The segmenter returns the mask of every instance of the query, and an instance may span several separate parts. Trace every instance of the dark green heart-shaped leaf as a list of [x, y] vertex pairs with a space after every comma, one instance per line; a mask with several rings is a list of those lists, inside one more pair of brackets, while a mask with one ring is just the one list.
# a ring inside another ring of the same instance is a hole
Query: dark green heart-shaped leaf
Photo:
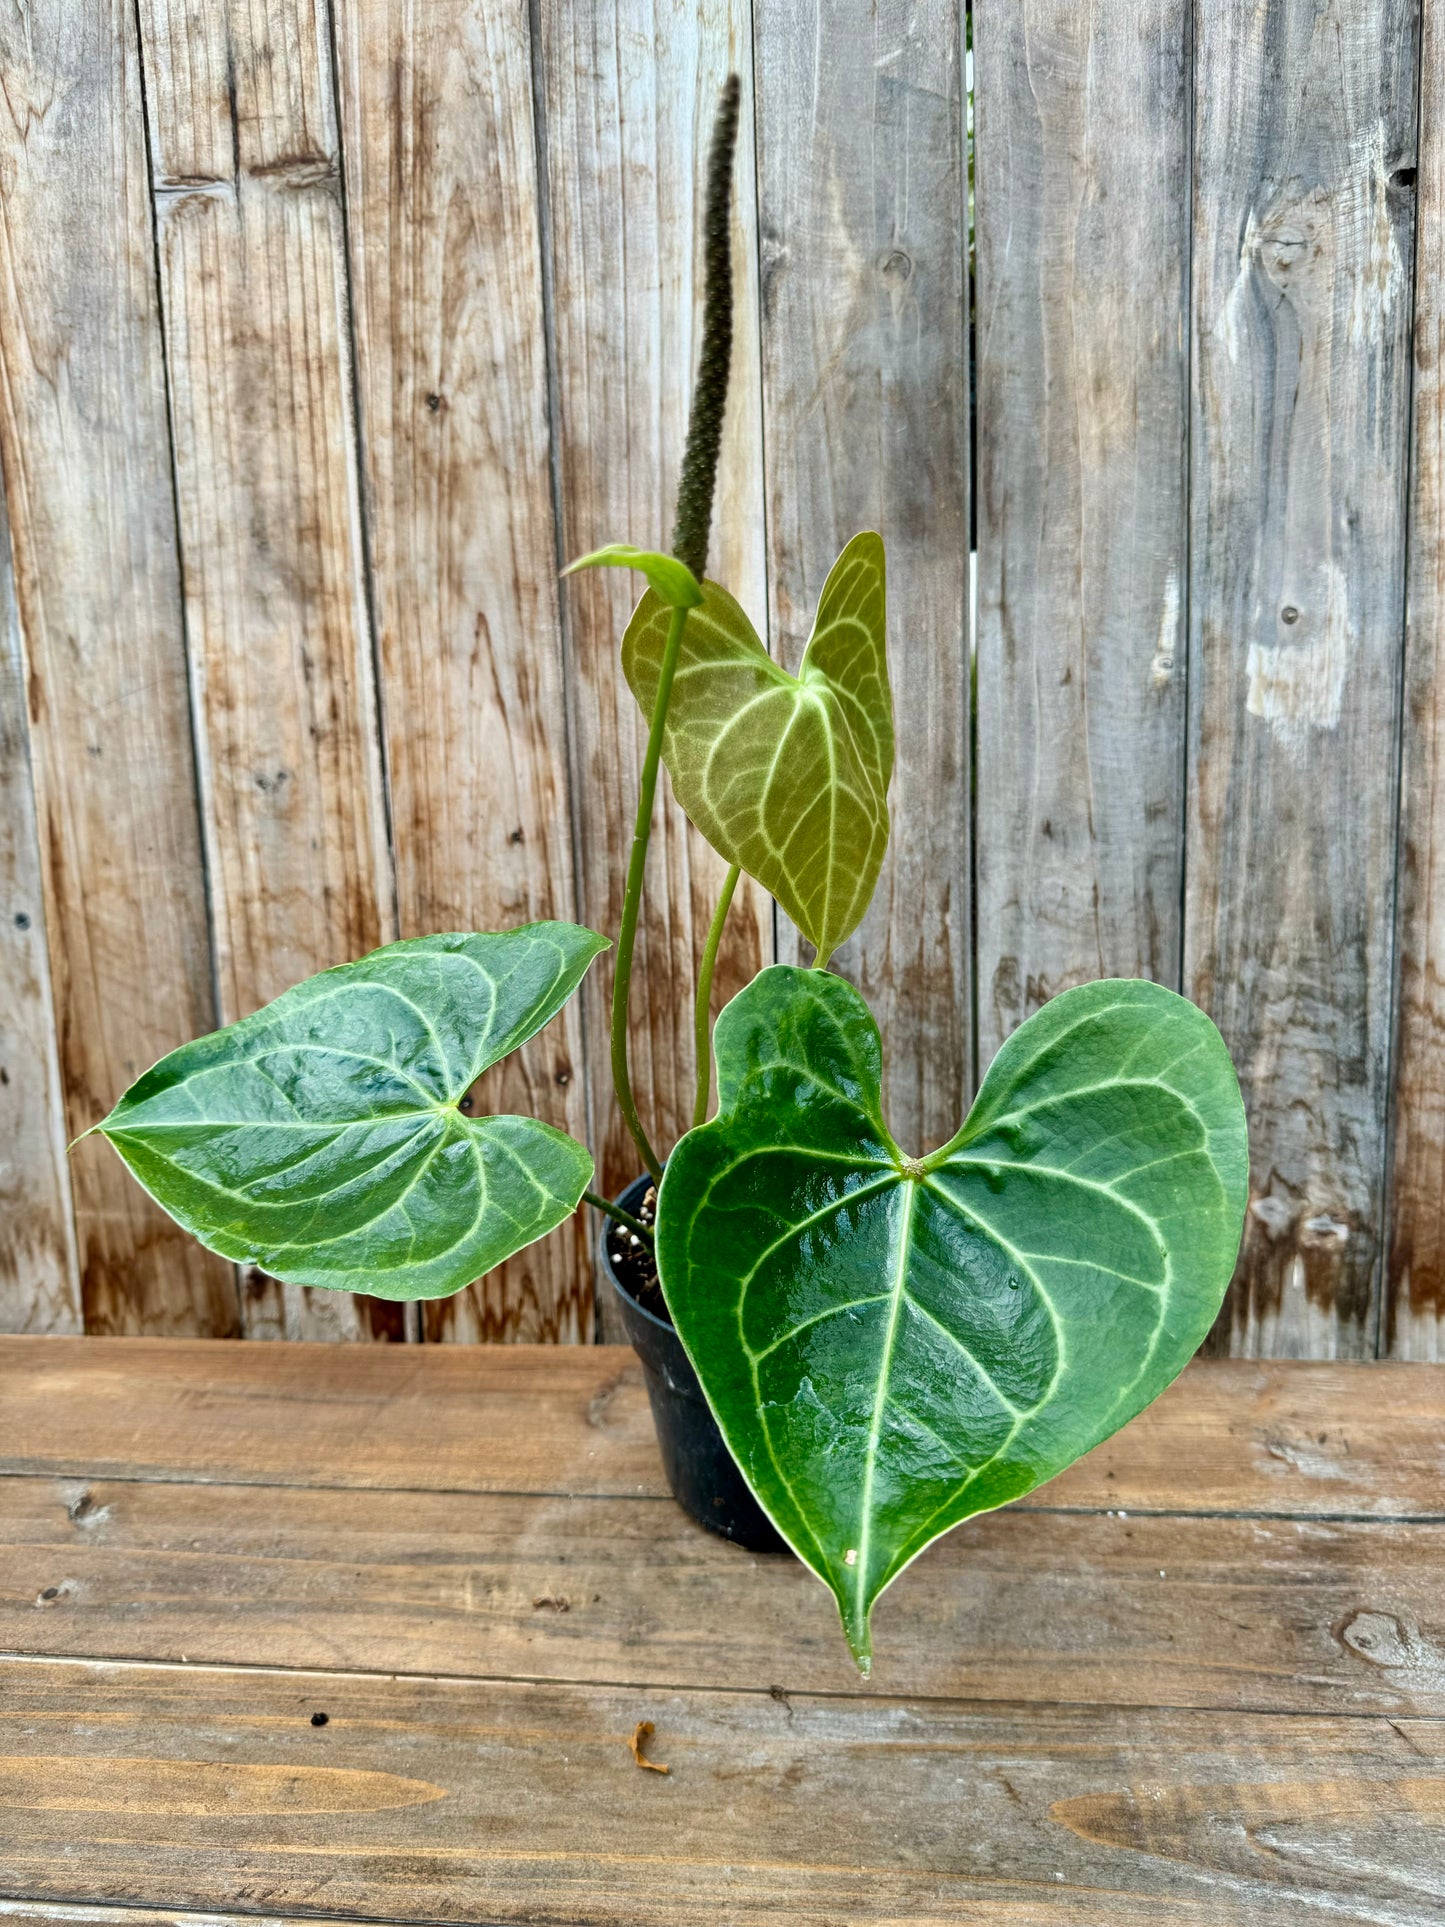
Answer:
[[872, 1602], [914, 1556], [958, 1521], [1027, 1493], [1118, 1428], [1170, 1384], [1208, 1331], [1233, 1271], [1247, 1193], [1246, 1131], [1237, 1081], [1219, 1032], [1196, 1007], [1152, 983], [1108, 980], [1063, 993], [1016, 1031], [996, 1057], [964, 1126], [950, 1144], [918, 1161], [899, 1152], [881, 1116], [879, 1035], [864, 1002], [841, 978], [779, 966], [766, 970], [725, 1009], [716, 1028], [720, 1115], [682, 1140], [668, 1164], [660, 1194], [657, 1251], [667, 1303], [734, 1456], [780, 1531], [835, 1594], [854, 1656], [868, 1670]]
[[145, 1072], [98, 1127], [154, 1198], [209, 1249], [295, 1284], [354, 1290], [397, 1300], [453, 1293], [552, 1228], [575, 1209], [594, 1169], [589, 1153], [564, 1133], [527, 1117], [462, 1115], [458, 1103], [481, 1073], [534, 1034], [563, 1006], [606, 941], [584, 928], [551, 921], [500, 934], [442, 935], [396, 943], [298, 984], [246, 1019], [182, 1047]]
[[[764, 885], [816, 948], [822, 963], [861, 920], [876, 886], [889, 835], [887, 797], [894, 752], [891, 697], [886, 668], [884, 545], [875, 533], [863, 533], [850, 540], [825, 582], [812, 635], [796, 679], [769, 658], [743, 610], [728, 592], [710, 581], [703, 585], [703, 601], [688, 617], [671, 697], [662, 752], [679, 804], [715, 849]], [[650, 591], [633, 614], [623, 640], [623, 671], [645, 715], [652, 714], [671, 611]]]

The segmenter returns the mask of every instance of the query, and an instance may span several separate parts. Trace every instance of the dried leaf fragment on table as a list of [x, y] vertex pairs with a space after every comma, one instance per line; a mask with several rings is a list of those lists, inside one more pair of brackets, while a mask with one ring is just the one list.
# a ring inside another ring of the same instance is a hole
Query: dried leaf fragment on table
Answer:
[[670, 1773], [670, 1766], [651, 1761], [644, 1757], [643, 1746], [653, 1736], [655, 1729], [654, 1723], [648, 1719], [638, 1722], [628, 1743], [634, 1762], [639, 1768], [664, 1775]]

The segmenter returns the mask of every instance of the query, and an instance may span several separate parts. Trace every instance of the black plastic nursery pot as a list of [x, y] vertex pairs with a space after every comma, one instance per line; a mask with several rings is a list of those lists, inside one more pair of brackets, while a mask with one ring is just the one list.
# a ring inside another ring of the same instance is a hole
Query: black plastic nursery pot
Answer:
[[[603, 1288], [614, 1296], [628, 1337], [643, 1367], [665, 1472], [674, 1497], [695, 1521], [737, 1544], [755, 1552], [787, 1553], [790, 1549], [756, 1501], [730, 1453], [703, 1394], [698, 1378], [671, 1323], [640, 1304], [619, 1275], [608, 1248], [613, 1221], [604, 1221], [598, 1241], [598, 1266]], [[620, 1194], [615, 1203], [637, 1216], [652, 1181], [645, 1174]]]

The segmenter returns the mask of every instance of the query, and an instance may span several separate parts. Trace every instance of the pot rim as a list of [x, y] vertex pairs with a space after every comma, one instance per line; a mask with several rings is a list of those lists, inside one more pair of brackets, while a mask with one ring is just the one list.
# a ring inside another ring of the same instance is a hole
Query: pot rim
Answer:
[[[604, 1215], [597, 1238], [597, 1257], [602, 1270], [615, 1292], [622, 1297], [637, 1314], [659, 1330], [677, 1337], [675, 1325], [669, 1320], [662, 1319], [645, 1307], [626, 1287], [619, 1276], [607, 1248], [608, 1231], [616, 1220]], [[645, 1172], [630, 1182], [611, 1200], [626, 1209], [630, 1194], [652, 1182], [649, 1174]]]

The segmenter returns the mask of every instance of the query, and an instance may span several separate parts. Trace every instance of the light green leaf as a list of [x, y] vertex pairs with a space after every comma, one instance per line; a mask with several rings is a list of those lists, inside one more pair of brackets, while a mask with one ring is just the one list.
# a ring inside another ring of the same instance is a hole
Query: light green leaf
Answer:
[[610, 544], [573, 561], [561, 572], [566, 575], [593, 568], [616, 567], [635, 570], [645, 576], [654, 595], [668, 608], [695, 608], [703, 599], [702, 588], [686, 564], [675, 556], [641, 550], [629, 544]]
[[835, 1594], [854, 1657], [868, 1670], [872, 1603], [913, 1557], [960, 1520], [1020, 1497], [1116, 1430], [1171, 1383], [1207, 1332], [1230, 1282], [1248, 1189], [1246, 1131], [1236, 1077], [1219, 1032], [1196, 1007], [1152, 983], [1108, 980], [1063, 993], [1016, 1031], [994, 1060], [964, 1127], [946, 1147], [918, 1161], [899, 1152], [881, 1116], [879, 1034], [861, 998], [840, 978], [778, 966], [764, 971], [726, 1007], [716, 1027], [720, 1115], [684, 1138], [669, 1160], [660, 1192], [656, 1247], [667, 1304], [733, 1454], [778, 1529]]
[[[796, 679], [770, 659], [738, 602], [719, 585], [704, 583], [702, 604], [688, 616], [671, 697], [662, 753], [680, 806], [717, 851], [765, 885], [825, 961], [864, 915], [876, 885], [889, 835], [887, 795], [894, 755], [892, 708], [886, 665], [884, 548], [877, 534], [861, 533], [849, 542], [825, 582], [812, 635]], [[655, 595], [647, 594], [634, 613], [623, 640], [623, 670], [644, 714], [651, 716], [668, 625], [668, 611]]]
[[360, 1291], [389, 1299], [436, 1297], [456, 1291], [551, 1229], [575, 1209], [594, 1169], [588, 1151], [559, 1130], [523, 1116], [464, 1116], [457, 1105], [480, 1074], [539, 1030], [570, 997], [607, 941], [578, 926], [551, 921], [500, 934], [442, 935], [400, 942], [298, 984], [257, 1013], [170, 1053], [140, 1078], [96, 1129], [109, 1140], [150, 1195], [210, 1250], [295, 1284]]

